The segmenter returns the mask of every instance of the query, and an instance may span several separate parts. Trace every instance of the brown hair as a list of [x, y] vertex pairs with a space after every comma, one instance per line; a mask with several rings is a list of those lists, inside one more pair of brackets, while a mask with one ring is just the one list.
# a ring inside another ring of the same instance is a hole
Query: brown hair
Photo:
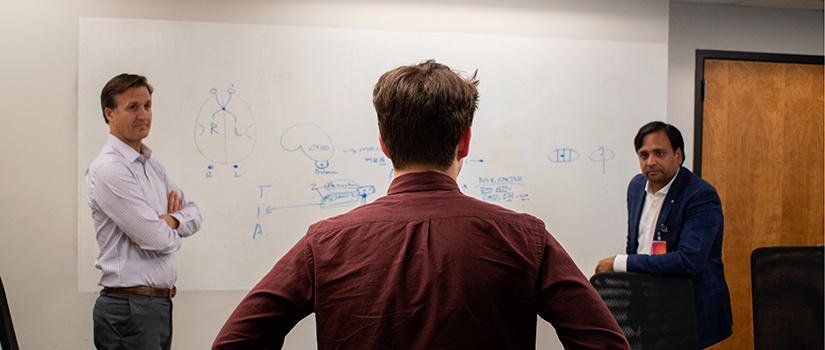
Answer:
[[135, 87], [146, 87], [150, 95], [153, 93], [153, 87], [148, 82], [146, 77], [138, 75], [123, 73], [109, 80], [102, 90], [100, 98], [102, 110], [105, 122], [108, 124], [109, 122], [105, 114], [105, 108], [115, 109], [116, 107], [115, 97], [129, 89]]
[[477, 78], [475, 73], [469, 77], [462, 76], [445, 65], [437, 63], [432, 59], [416, 65], [399, 67], [382, 75], [374, 87], [373, 102], [377, 115], [380, 134], [394, 167], [400, 170], [413, 165], [427, 165], [446, 171], [451, 165], [455, 155], [455, 150], [465, 129], [472, 125], [473, 116], [478, 104]]

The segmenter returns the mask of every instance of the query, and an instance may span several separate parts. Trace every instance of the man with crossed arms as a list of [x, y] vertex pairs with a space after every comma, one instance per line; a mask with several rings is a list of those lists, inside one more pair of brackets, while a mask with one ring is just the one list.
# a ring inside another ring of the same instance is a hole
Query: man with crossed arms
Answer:
[[101, 103], [104, 119], [111, 129], [106, 144], [86, 172], [88, 202], [92, 212], [100, 253], [95, 262], [95, 267], [103, 271], [99, 285], [104, 286], [94, 306], [94, 344], [99, 349], [170, 349], [172, 334], [172, 299], [176, 291], [174, 284], [178, 275], [174, 254], [180, 247], [182, 238], [193, 234], [199, 230], [202, 220], [198, 206], [187, 197], [168, 176], [165, 169], [142, 140], [148, 136], [152, 120], [152, 87], [142, 75], [122, 74], [111, 79], [102, 90]]

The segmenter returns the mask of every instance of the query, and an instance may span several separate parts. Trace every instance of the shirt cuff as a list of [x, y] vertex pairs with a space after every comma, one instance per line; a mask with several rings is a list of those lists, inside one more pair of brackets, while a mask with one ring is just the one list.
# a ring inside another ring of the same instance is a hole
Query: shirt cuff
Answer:
[[627, 272], [627, 263], [628, 255], [616, 255], [616, 256], [613, 263], [613, 268], [614, 272]]

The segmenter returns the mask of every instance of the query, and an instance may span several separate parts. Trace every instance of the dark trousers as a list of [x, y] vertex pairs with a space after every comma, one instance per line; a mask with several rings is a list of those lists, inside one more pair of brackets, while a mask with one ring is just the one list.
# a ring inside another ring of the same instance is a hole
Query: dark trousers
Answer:
[[101, 291], [93, 309], [94, 331], [94, 343], [97, 349], [105, 350], [158, 349], [167, 350], [171, 348], [172, 330], [172, 303], [170, 298], [164, 298], [125, 294], [113, 293]]

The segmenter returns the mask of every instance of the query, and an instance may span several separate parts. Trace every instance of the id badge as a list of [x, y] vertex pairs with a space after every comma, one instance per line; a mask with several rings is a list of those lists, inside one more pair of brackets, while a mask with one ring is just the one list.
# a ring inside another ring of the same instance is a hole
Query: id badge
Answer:
[[665, 254], [667, 250], [666, 241], [653, 241], [652, 246], [652, 255], [656, 255]]

